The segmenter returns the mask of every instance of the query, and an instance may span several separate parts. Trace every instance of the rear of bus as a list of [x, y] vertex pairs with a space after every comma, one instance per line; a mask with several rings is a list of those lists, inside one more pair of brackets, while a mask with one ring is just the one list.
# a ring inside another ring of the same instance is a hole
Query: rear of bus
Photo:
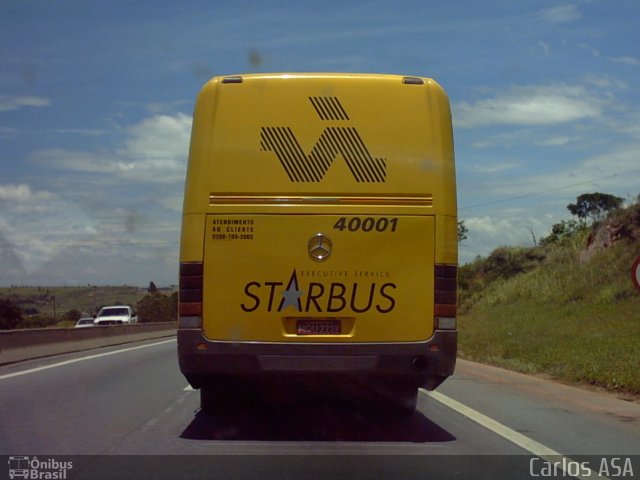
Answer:
[[418, 388], [434, 389], [454, 372], [456, 353], [457, 228], [455, 174], [450, 106], [444, 90], [432, 79], [386, 75], [324, 74], [274, 74], [215, 77], [203, 87], [196, 101], [186, 182], [181, 237], [178, 349], [180, 369], [194, 388], [201, 389], [202, 401], [238, 383], [259, 385], [268, 380], [307, 380], [317, 385], [340, 382], [395, 391], [413, 409]]

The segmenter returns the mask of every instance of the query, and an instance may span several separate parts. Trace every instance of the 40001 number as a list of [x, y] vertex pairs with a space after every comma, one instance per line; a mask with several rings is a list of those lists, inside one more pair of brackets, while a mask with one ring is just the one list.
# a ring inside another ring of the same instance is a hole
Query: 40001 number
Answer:
[[362, 231], [365, 232], [384, 232], [388, 230], [392, 232], [396, 231], [398, 223], [398, 218], [394, 218], [380, 217], [381, 218], [367, 217], [363, 218], [359, 217], [352, 217], [348, 219], [346, 217], [342, 217], [334, 224], [333, 228], [340, 231], [346, 230], [352, 232]]

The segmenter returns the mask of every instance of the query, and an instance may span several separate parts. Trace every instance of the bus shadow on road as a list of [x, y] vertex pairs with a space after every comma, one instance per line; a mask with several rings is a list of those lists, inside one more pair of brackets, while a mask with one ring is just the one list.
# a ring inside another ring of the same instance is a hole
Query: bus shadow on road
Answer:
[[261, 400], [250, 404], [226, 405], [218, 411], [206, 412], [201, 410], [183, 432], [181, 438], [193, 440], [276, 441], [317, 441], [437, 443], [454, 441], [455, 437], [418, 411], [410, 415], [401, 415], [387, 412], [380, 408], [363, 408], [361, 404], [352, 404], [327, 400], [309, 399], [290, 405], [275, 405]]

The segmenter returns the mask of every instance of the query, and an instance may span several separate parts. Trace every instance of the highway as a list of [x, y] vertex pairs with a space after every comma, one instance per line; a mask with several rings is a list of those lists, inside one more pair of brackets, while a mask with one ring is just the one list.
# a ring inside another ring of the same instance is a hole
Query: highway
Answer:
[[[581, 478], [591, 478], [584, 472], [597, 474], [605, 456], [621, 457], [634, 474], [616, 478], [640, 478], [640, 404], [606, 394], [588, 391], [459, 359], [455, 375], [434, 392], [421, 391], [416, 414], [409, 418], [396, 417], [360, 404], [348, 404], [320, 398], [306, 398], [293, 405], [280, 406], [265, 402], [245, 403], [239, 400], [229, 412], [206, 414], [199, 411], [199, 393], [190, 389], [178, 369], [175, 337], [27, 361], [0, 367], [0, 456], [72, 457], [76, 465], [66, 478], [483, 478], [535, 478], [549, 462], [564, 462], [567, 472], [559, 470], [554, 478], [567, 478], [572, 465]], [[8, 471], [0, 464], [0, 479]]]

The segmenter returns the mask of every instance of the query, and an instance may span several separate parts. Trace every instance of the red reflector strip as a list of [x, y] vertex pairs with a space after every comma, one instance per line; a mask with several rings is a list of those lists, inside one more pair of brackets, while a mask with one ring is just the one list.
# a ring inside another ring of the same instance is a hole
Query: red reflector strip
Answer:
[[456, 317], [457, 303], [457, 265], [444, 265], [440, 264], [435, 266], [434, 293], [434, 317]]
[[457, 289], [457, 278], [444, 278], [436, 276], [435, 281], [437, 290], [444, 291], [455, 292]]
[[457, 295], [455, 291], [453, 292], [442, 291], [436, 290], [435, 293], [435, 304], [451, 304], [455, 305], [457, 302]]
[[202, 288], [203, 281], [203, 277], [200, 275], [196, 276], [180, 276], [180, 290], [191, 289], [198, 289], [198, 290]]
[[434, 307], [434, 317], [456, 317], [456, 311], [457, 313], [456, 305], [450, 305], [436, 304]]
[[202, 316], [202, 303], [188, 303], [180, 302], [179, 309], [179, 316]]
[[188, 262], [180, 263], [180, 277], [187, 276], [198, 276], [203, 274], [203, 263], [200, 262], [196, 263]]
[[187, 290], [181, 289], [179, 296], [180, 301], [186, 303], [193, 303], [202, 302], [203, 296], [202, 290]]
[[453, 278], [453, 279], [457, 278], [457, 265], [453, 265], [435, 264], [435, 277], [446, 278]]
[[435, 265], [435, 279], [434, 283], [435, 287], [435, 303], [454, 304], [456, 303], [457, 284], [457, 267], [449, 265]]
[[202, 316], [203, 284], [203, 263], [199, 262], [186, 262], [180, 264], [180, 277], [179, 281], [180, 285], [179, 294], [179, 312], [180, 316]]

